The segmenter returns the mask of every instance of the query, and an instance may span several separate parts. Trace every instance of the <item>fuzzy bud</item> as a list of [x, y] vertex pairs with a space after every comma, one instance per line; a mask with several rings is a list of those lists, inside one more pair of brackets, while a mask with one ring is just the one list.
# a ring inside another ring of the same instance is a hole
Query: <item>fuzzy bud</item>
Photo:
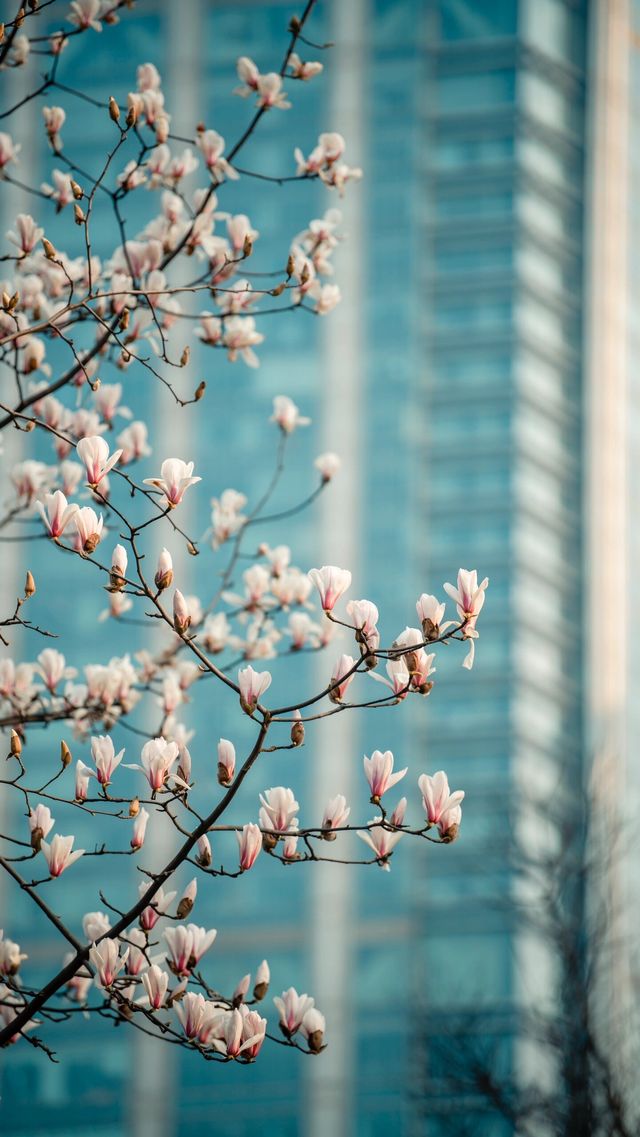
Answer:
[[190, 358], [190, 348], [187, 344], [184, 348], [180, 358], [180, 366], [184, 367], [189, 364]]
[[66, 767], [71, 764], [72, 758], [71, 752], [66, 742], [63, 739], [60, 744], [60, 757], [63, 767]]
[[194, 396], [194, 401], [200, 401], [204, 395], [206, 388], [206, 381], [202, 380], [196, 389]]
[[84, 195], [84, 192], [81, 186], [71, 177], [70, 182], [71, 188], [73, 195], [76, 200], [81, 200]]
[[219, 784], [226, 787], [230, 785], [234, 777], [236, 761], [236, 756], [234, 744], [226, 739], [220, 739], [218, 743], [217, 754], [218, 752], [218, 771], [217, 776]]
[[173, 581], [173, 569], [171, 556], [167, 549], [163, 548], [159, 555], [156, 573], [154, 579], [155, 584], [158, 591], [162, 591], [169, 587]]
[[195, 878], [188, 884], [177, 906], [176, 912], [178, 919], [184, 919], [189, 915], [193, 908], [197, 892], [197, 882]]
[[294, 747], [300, 746], [304, 743], [305, 737], [305, 728], [299, 711], [295, 711], [294, 716], [296, 720], [292, 725], [290, 735], [291, 741]]
[[119, 121], [120, 115], [120, 109], [116, 101], [113, 96], [110, 96], [108, 104], [109, 114], [111, 119], [116, 123]]
[[76, 203], [74, 206], [74, 218], [76, 225], [82, 226], [86, 219], [83, 211], [79, 204]]
[[127, 568], [127, 556], [126, 551], [122, 545], [118, 544], [113, 550], [111, 567], [110, 572], [110, 585], [113, 590], [119, 591], [125, 586], [125, 576]]
[[253, 998], [257, 1001], [264, 999], [268, 991], [270, 980], [270, 971], [268, 963], [265, 959], [260, 965], [256, 973], [255, 983], [253, 991]]
[[128, 813], [130, 818], [135, 818], [139, 814], [140, 810], [140, 802], [138, 797], [135, 797], [130, 803]]
[[32, 830], [30, 836], [30, 843], [33, 850], [37, 852], [40, 852], [41, 843], [44, 838], [44, 830], [39, 826], [38, 826]]
[[10, 739], [10, 754], [15, 757], [19, 757], [22, 751], [22, 741], [18, 733], [12, 728]]
[[293, 274], [295, 270], [295, 262], [294, 258], [292, 254], [290, 254], [287, 261], [286, 268], [286, 272], [287, 278], [290, 278]]
[[191, 617], [186, 602], [182, 593], [177, 588], [174, 593], [173, 606], [173, 624], [175, 629], [178, 634], [183, 635], [187, 630], [191, 623]]
[[46, 258], [50, 260], [56, 260], [57, 255], [55, 248], [49, 240], [45, 236], [42, 239], [42, 244], [44, 252]]
[[34, 578], [31, 572], [27, 570], [24, 589], [24, 594], [27, 599], [34, 595], [36, 591], [36, 587]]
[[198, 851], [195, 860], [202, 867], [209, 867], [212, 862], [212, 854], [210, 842], [206, 835], [202, 835], [197, 842], [197, 847]]

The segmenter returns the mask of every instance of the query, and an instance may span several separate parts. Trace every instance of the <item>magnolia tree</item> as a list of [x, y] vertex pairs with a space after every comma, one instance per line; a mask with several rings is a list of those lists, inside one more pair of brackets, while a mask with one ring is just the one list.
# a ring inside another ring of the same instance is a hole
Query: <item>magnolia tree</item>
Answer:
[[[343, 136], [324, 132], [310, 152], [290, 138], [282, 151], [290, 169], [277, 179], [239, 166], [243, 147], [267, 115], [283, 115], [295, 88], [319, 77], [324, 66], [300, 54], [321, 49], [306, 34], [314, 0], [284, 28], [281, 69], [261, 75], [251, 58], [240, 57], [228, 93], [248, 100], [246, 127], [234, 143], [201, 122], [188, 139], [171, 134], [171, 115], [154, 62], [140, 62], [130, 90], [106, 92], [103, 103], [75, 87], [65, 71], [65, 50], [73, 37], [107, 34], [132, 5], [124, 0], [74, 0], [70, 5], [32, 0], [3, 29], [0, 56], [7, 91], [21, 83], [0, 132], [0, 171], [5, 193], [30, 195], [34, 213], [19, 213], [6, 237], [0, 315], [0, 359], [4, 372], [1, 429], [11, 437], [1, 524], [5, 548], [24, 558], [22, 595], [3, 597], [2, 640], [9, 651], [17, 628], [28, 658], [0, 660], [0, 722], [8, 760], [0, 784], [7, 830], [0, 835], [0, 867], [54, 928], [61, 947], [42, 986], [29, 980], [29, 960], [7, 926], [0, 935], [0, 1044], [33, 1044], [51, 1056], [55, 1025], [75, 1014], [101, 1016], [218, 1061], [254, 1061], [266, 1040], [317, 1055], [325, 1047], [325, 1019], [313, 999], [290, 986], [277, 998], [274, 1025], [261, 1013], [271, 978], [267, 961], [227, 992], [214, 988], [206, 968], [218, 930], [191, 922], [198, 889], [211, 888], [215, 877], [260, 872], [260, 857], [295, 866], [330, 860], [340, 865], [340, 835], [354, 831], [364, 843], [361, 864], [387, 869], [402, 838], [445, 845], [458, 837], [463, 791], [451, 792], [444, 772], [419, 775], [416, 797], [424, 816], [418, 827], [405, 822], [406, 797], [387, 807], [389, 792], [407, 775], [387, 749], [364, 757], [361, 800], [354, 809], [340, 793], [303, 820], [294, 788], [267, 785], [259, 762], [264, 753], [301, 748], [327, 717], [364, 707], [395, 707], [432, 693], [437, 644], [464, 640], [470, 668], [487, 581], [461, 568], [455, 585], [444, 584], [456, 614], [445, 620], [445, 601], [431, 594], [406, 599], [418, 618], [383, 645], [375, 603], [347, 597], [353, 580], [347, 567], [294, 567], [290, 547], [267, 545], [268, 524], [308, 508], [339, 471], [340, 457], [328, 452], [316, 459], [316, 488], [283, 512], [268, 512], [292, 434], [309, 422], [288, 396], [274, 392], [270, 432], [275, 440], [275, 469], [255, 502], [230, 487], [205, 486], [188, 454], [158, 453], [145, 421], [135, 419], [114, 435], [117, 416], [127, 418], [127, 386], [145, 376], [179, 414], [190, 415], [190, 403], [219, 424], [225, 409], [189, 377], [191, 337], [240, 366], [257, 367], [263, 317], [303, 309], [324, 317], [341, 299], [331, 275], [341, 216], [334, 208], [291, 237], [277, 264], [253, 273], [251, 256], [258, 236], [247, 215], [233, 212], [238, 178], [262, 189], [265, 181], [317, 181], [339, 196], [362, 172], [345, 164]], [[163, 645], [128, 655], [129, 629], [117, 626], [123, 654], [107, 660], [95, 635], [95, 659], [77, 674], [71, 628], [56, 626], [54, 596], [47, 628], [28, 619], [38, 582], [27, 555], [36, 539], [46, 546], [47, 561], [77, 559], [83, 588], [108, 594], [107, 619], [163, 630]], [[329, 649], [336, 629], [353, 646], [327, 662], [325, 683], [300, 699], [269, 700], [272, 675], [281, 656]], [[66, 108], [80, 101], [113, 135], [96, 175], [88, 175], [65, 127]], [[30, 178], [11, 116], [31, 102], [50, 153], [50, 176], [42, 186]], [[78, 860], [97, 856], [95, 906], [76, 927], [59, 918], [57, 892], [72, 884]], [[62, 723], [60, 764], [42, 783], [28, 758], [33, 731]], [[185, 597], [180, 588], [189, 556], [213, 557], [209, 578], [219, 582], [207, 595]], [[140, 885], [127, 895], [110, 896], [108, 857], [136, 857]], [[221, 705], [249, 721], [253, 743], [240, 754], [215, 722]], [[212, 504], [208, 535], [198, 543], [181, 518], [185, 496]], [[182, 705], [203, 693], [209, 738], [194, 742], [180, 718]], [[145, 836], [163, 826], [168, 854], [160, 870], [145, 864]], [[61, 830], [55, 815], [90, 817], [94, 848], [78, 848], [71, 820]], [[151, 734], [135, 725], [143, 708], [161, 703], [161, 722]], [[237, 791], [250, 780], [256, 812], [238, 817]], [[111, 224], [117, 241], [104, 259], [93, 251]], [[185, 868], [193, 878], [179, 896], [174, 877]], [[71, 245], [81, 236], [81, 256], [66, 251], [55, 224]], [[131, 230], [130, 199], [147, 221]], [[132, 734], [125, 750], [113, 742], [122, 727]], [[156, 558], [150, 542], [173, 544]]]

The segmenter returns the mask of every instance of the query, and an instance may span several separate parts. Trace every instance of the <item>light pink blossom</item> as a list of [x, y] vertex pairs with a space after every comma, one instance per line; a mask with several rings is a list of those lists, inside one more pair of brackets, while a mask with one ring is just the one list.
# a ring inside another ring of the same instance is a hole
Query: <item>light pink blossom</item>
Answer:
[[79, 551], [89, 555], [94, 552], [102, 537], [104, 520], [102, 515], [98, 516], [91, 507], [84, 507], [76, 511], [73, 519], [77, 530]]
[[355, 662], [353, 658], [346, 654], [342, 654], [336, 662], [334, 666], [329, 684], [331, 688], [328, 693], [329, 700], [337, 704], [343, 701], [347, 690], [355, 676]]
[[286, 833], [291, 829], [297, 829], [297, 823], [296, 816], [300, 807], [291, 789], [281, 786], [266, 790], [264, 794], [259, 795], [265, 815], [265, 819], [268, 823], [265, 828], [275, 830], [282, 833]]
[[101, 481], [116, 464], [122, 454], [122, 449], [117, 449], [110, 457], [108, 444], [105, 439], [99, 436], [83, 437], [77, 444], [76, 450], [85, 467], [88, 484], [93, 488], [97, 487]]
[[346, 799], [341, 793], [329, 800], [325, 809], [321, 825], [323, 838], [326, 840], [331, 840], [335, 839], [335, 835], [334, 830], [345, 826], [350, 814], [350, 808], [347, 804]]
[[485, 599], [485, 592], [489, 582], [486, 576], [479, 585], [476, 570], [471, 570], [460, 569], [457, 578], [457, 587], [449, 583], [444, 583], [444, 589], [457, 605], [457, 609], [460, 619], [466, 621], [475, 620], [482, 609]]
[[383, 752], [375, 750], [370, 758], [365, 756], [363, 762], [365, 774], [370, 787], [372, 801], [377, 805], [386, 791], [398, 783], [406, 775], [408, 766], [400, 771], [393, 773], [394, 756], [390, 750]]
[[319, 569], [312, 569], [307, 574], [312, 583], [316, 585], [320, 598], [323, 610], [327, 612], [331, 612], [340, 598], [350, 586], [352, 578], [350, 571], [333, 566], [324, 566]]
[[68, 503], [66, 497], [59, 489], [51, 493], [44, 494], [44, 502], [37, 501], [36, 506], [49, 533], [50, 537], [56, 540], [62, 535], [66, 528], [75, 517], [79, 509], [78, 505], [74, 503]]
[[102, 25], [99, 18], [103, 8], [103, 4], [102, 0], [72, 0], [70, 5], [71, 11], [68, 17], [68, 20], [82, 30], [90, 28], [97, 32], [102, 32]]
[[169, 976], [156, 964], [152, 964], [142, 975], [142, 981], [151, 1009], [157, 1010], [164, 1006], [169, 982]]
[[55, 878], [59, 876], [85, 853], [83, 849], [72, 851], [75, 836], [67, 836], [55, 835], [49, 845], [44, 839], [41, 843], [41, 850], [46, 860], [50, 876]]
[[28, 214], [21, 213], [16, 216], [16, 232], [11, 231], [7, 233], [8, 239], [25, 255], [32, 252], [44, 234], [44, 230], [37, 226], [32, 216]]
[[55, 820], [52, 816], [49, 807], [41, 803], [30, 810], [28, 821], [31, 838], [32, 847], [39, 849], [39, 846], [42, 839], [46, 838], [53, 827]]
[[167, 507], [173, 509], [182, 502], [184, 494], [189, 487], [200, 482], [202, 478], [193, 476], [194, 462], [185, 463], [182, 459], [168, 458], [163, 461], [161, 468], [161, 476], [157, 478], [150, 478], [144, 479], [144, 484], [153, 486], [163, 491]]
[[141, 765], [133, 764], [127, 768], [143, 770], [152, 791], [156, 792], [162, 789], [170, 778], [180, 782], [176, 775], [171, 773], [171, 769], [179, 755], [179, 747], [177, 743], [163, 738], [157, 738], [147, 741], [141, 750]]
[[38, 665], [37, 670], [42, 677], [48, 690], [53, 694], [60, 682], [64, 679], [74, 678], [77, 674], [76, 668], [67, 667], [65, 657], [62, 653], [52, 648], [46, 648], [38, 655], [37, 660]]
[[240, 690], [240, 704], [247, 714], [253, 714], [261, 697], [271, 684], [272, 678], [269, 672], [256, 672], [250, 665], [238, 672], [238, 682]]
[[[427, 823], [439, 825], [443, 818], [450, 820], [447, 816], [460, 805], [465, 795], [461, 790], [451, 792], [445, 771], [439, 771], [432, 776], [423, 773], [418, 780], [418, 785], [421, 792]], [[459, 817], [454, 813], [454, 821], [459, 825]]]
[[341, 464], [341, 460], [338, 455], [332, 452], [327, 452], [320, 455], [315, 459], [314, 464], [315, 468], [319, 471], [323, 482], [328, 482], [333, 478], [340, 468]]
[[237, 832], [236, 835], [239, 847], [239, 859], [240, 869], [243, 871], [250, 869], [254, 864], [262, 848], [262, 834], [260, 828], [252, 822], [243, 826], [242, 832]]
[[202, 154], [205, 164], [214, 179], [220, 182], [226, 178], [237, 179], [239, 175], [223, 156], [226, 141], [214, 130], [207, 130], [197, 134], [196, 143]]
[[309, 418], [300, 415], [299, 409], [293, 401], [287, 396], [279, 395], [274, 398], [273, 403], [273, 414], [270, 421], [275, 422], [285, 434], [291, 434], [297, 427], [309, 425], [311, 421]]
[[92, 757], [97, 771], [96, 775], [99, 784], [105, 786], [109, 785], [114, 771], [121, 763], [124, 752], [124, 748], [116, 754], [112, 738], [108, 736], [95, 736], [91, 738], [91, 747]]
[[293, 986], [283, 992], [281, 996], [274, 996], [273, 1001], [279, 1013], [281, 1031], [288, 1037], [293, 1036], [301, 1027], [305, 1014], [314, 1007], [314, 999], [305, 993], [300, 995]]
[[234, 89], [233, 94], [245, 98], [249, 96], [257, 90], [258, 80], [260, 73], [255, 63], [249, 57], [243, 56], [237, 60], [236, 66], [238, 77], [243, 85]]
[[112, 938], [105, 938], [99, 943], [92, 946], [89, 951], [89, 957], [90, 961], [96, 969], [95, 984], [100, 989], [109, 989], [114, 983], [119, 974], [123, 971], [126, 965], [130, 950], [128, 945], [120, 956], [120, 946], [117, 940]]
[[282, 78], [278, 73], [273, 72], [263, 75], [259, 75], [257, 80], [258, 106], [267, 109], [275, 108], [282, 109], [289, 109], [291, 105], [287, 100], [285, 92], [282, 89]]
[[382, 818], [378, 817], [373, 819], [366, 831], [358, 831], [358, 835], [373, 851], [377, 858], [381, 868], [389, 872], [389, 867], [388, 858], [395, 846], [404, 834], [400, 832], [391, 832], [381, 825]]

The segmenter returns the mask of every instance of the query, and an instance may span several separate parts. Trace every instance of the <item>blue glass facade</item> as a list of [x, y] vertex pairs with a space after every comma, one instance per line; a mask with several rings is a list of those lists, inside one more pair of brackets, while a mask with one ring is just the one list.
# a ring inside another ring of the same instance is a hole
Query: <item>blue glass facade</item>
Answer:
[[[508, 855], [511, 836], [510, 806], [517, 798], [523, 769], [578, 772], [581, 758], [581, 690], [569, 677], [576, 646], [562, 631], [578, 621], [580, 591], [582, 221], [585, 141], [586, 0], [373, 0], [361, 5], [361, 59], [353, 87], [363, 106], [365, 183], [349, 188], [362, 212], [364, 242], [343, 255], [360, 260], [364, 294], [344, 301], [362, 308], [365, 393], [357, 435], [364, 441], [361, 508], [353, 519], [363, 567], [353, 592], [380, 604], [385, 641], [416, 620], [412, 604], [422, 591], [437, 592], [462, 564], [490, 577], [475, 669], [461, 673], [459, 651], [439, 651], [436, 689], [428, 701], [358, 719], [354, 750], [344, 758], [360, 767], [362, 753], [389, 748], [410, 768], [410, 801], [419, 772], [443, 768], [467, 794], [461, 841], [446, 850], [399, 848], [390, 874], [346, 868], [352, 907], [348, 1002], [343, 1009], [353, 1052], [352, 1072], [336, 1087], [345, 1135], [448, 1134], [453, 1103], [442, 1087], [441, 1021], [471, 1036], [479, 1015], [507, 1070], [511, 1070], [519, 983]], [[308, 1133], [311, 1063], [276, 1047], [251, 1068], [212, 1067], [181, 1051], [160, 1057], [128, 1032], [85, 1023], [60, 1028], [60, 1068], [18, 1046], [7, 1056], [0, 1114], [10, 1132], [35, 1137], [45, 1109], [47, 1133], [186, 1137], [213, 1123], [221, 1137], [270, 1129], [280, 1137]], [[330, 412], [323, 400], [323, 342], [318, 320], [299, 312], [269, 323], [257, 374], [203, 349], [193, 363], [194, 384], [204, 375], [212, 394], [188, 418], [189, 455], [214, 494], [232, 484], [254, 501], [264, 486], [264, 426], [274, 394], [287, 393], [315, 422], [293, 439], [284, 488], [273, 506], [287, 506], [297, 487], [312, 488], [310, 457], [321, 450], [319, 427]], [[268, 956], [276, 994], [288, 983], [310, 990], [314, 889], [309, 866], [286, 870], [261, 862], [255, 872], [202, 889], [197, 921], [220, 929], [211, 962], [221, 989]], [[196, 114], [234, 140], [247, 122], [247, 103], [229, 98], [237, 56], [248, 53], [264, 71], [280, 63], [289, 5], [222, 2], [197, 4], [201, 24], [189, 40], [190, 83], [200, 93]], [[131, 89], [136, 62], [152, 59], [167, 78], [167, 99], [179, 134], [192, 133], [184, 74], [174, 65], [171, 6], [144, 0], [90, 55], [70, 45], [75, 84], [103, 97]], [[234, 212], [246, 211], [259, 232], [254, 267], [285, 263], [291, 236], [336, 201], [317, 184], [261, 188], [248, 176], [232, 187]], [[309, 150], [321, 130], [341, 127], [326, 118], [333, 63], [327, 55], [327, 76], [295, 91], [293, 111], [267, 116], [242, 156], [242, 166], [277, 175], [292, 169], [291, 138]], [[292, 769], [289, 757], [272, 756], [268, 773], [249, 783], [237, 806], [241, 820], [255, 816], [258, 791], [268, 784], [292, 784], [307, 817], [312, 809], [313, 764], [324, 761], [321, 730]], [[210, 739], [230, 732], [239, 747], [250, 738], [229, 702], [216, 692], [214, 706], [187, 711], [196, 768]], [[103, 602], [78, 586], [82, 569], [52, 561], [52, 589], [73, 572], [58, 612], [60, 623], [92, 628]], [[6, 889], [1, 897], [15, 937], [43, 969], [59, 948], [43, 925], [35, 939], [30, 910]], [[258, 534], [272, 544], [291, 540], [295, 563], [304, 568], [325, 561], [316, 515], [306, 514], [290, 527]], [[65, 133], [86, 169], [96, 168], [109, 127], [78, 108]], [[315, 683], [313, 666], [274, 664], [274, 690], [298, 695]], [[77, 894], [61, 893], [74, 916], [96, 905], [91, 870], [76, 868]], [[502, 1137], [508, 1130], [477, 1101], [466, 1110], [477, 1137]], [[334, 38], [338, 4], [319, 4], [311, 37], [320, 43]], [[122, 628], [100, 624], [100, 655], [124, 654]], [[124, 400], [140, 414], [156, 394], [146, 376]], [[211, 566], [189, 561], [189, 591], [207, 592]], [[78, 667], [96, 656], [96, 644], [76, 639], [72, 663]], [[170, 402], [157, 398], [155, 429], [169, 438]], [[128, 864], [114, 872], [114, 889], [130, 890], [136, 882]], [[58, 747], [50, 734], [37, 745], [43, 767]], [[191, 502], [190, 526], [204, 528], [206, 520]], [[78, 844], [91, 840], [74, 816]], [[50, 158], [42, 152], [41, 179], [49, 175]], [[128, 213], [135, 230], [135, 194]]]

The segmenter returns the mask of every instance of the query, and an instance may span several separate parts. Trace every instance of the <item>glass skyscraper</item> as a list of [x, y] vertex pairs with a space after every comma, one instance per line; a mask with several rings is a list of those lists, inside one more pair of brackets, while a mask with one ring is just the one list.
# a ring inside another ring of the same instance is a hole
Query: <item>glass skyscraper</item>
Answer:
[[[416, 622], [413, 604], [422, 591], [437, 593], [462, 565], [490, 578], [473, 672], [461, 671], [459, 650], [440, 648], [434, 692], [391, 711], [336, 716], [315, 734], [294, 764], [279, 758], [242, 796], [241, 819], [254, 818], [259, 789], [291, 783], [308, 817], [315, 802], [342, 791], [360, 814], [365, 798], [361, 754], [391, 747], [400, 766], [408, 764], [407, 792], [417, 820], [417, 775], [442, 768], [467, 795], [460, 841], [442, 850], [400, 844], [390, 872], [311, 865], [285, 870], [262, 863], [238, 882], [210, 881], [196, 907], [197, 922], [220, 928], [211, 963], [223, 989], [268, 956], [277, 993], [290, 982], [313, 993], [327, 1015], [329, 1048], [319, 1059], [266, 1051], [252, 1068], [212, 1067], [190, 1054], [88, 1023], [60, 1028], [58, 1068], [22, 1045], [7, 1054], [1, 1090], [0, 1120], [12, 1134], [186, 1137], [211, 1124], [222, 1137], [270, 1130], [279, 1137], [445, 1135], [460, 1104], [442, 1086], [444, 1026], [465, 1045], [480, 1030], [504, 1072], [530, 1078], [541, 1056], [527, 1050], [519, 1028], [520, 1010], [547, 996], [548, 962], [517, 917], [510, 849], [534, 824], [521, 803], [531, 792], [550, 793], [559, 778], [583, 785], [592, 758], [632, 736], [634, 709], [628, 695], [638, 646], [599, 624], [613, 681], [601, 680], [594, 631], [600, 589], [623, 589], [631, 577], [633, 546], [618, 572], [633, 494], [634, 423], [608, 395], [614, 379], [623, 407], [638, 401], [631, 374], [639, 347], [631, 314], [616, 345], [601, 324], [606, 283], [626, 298], [638, 271], [627, 259], [638, 225], [631, 187], [637, 187], [638, 74], [633, 62], [635, 5], [579, 0], [320, 0], [308, 34], [315, 42], [335, 41], [321, 78], [294, 90], [289, 120], [267, 115], [240, 164], [275, 176], [294, 169], [288, 141], [310, 151], [320, 130], [340, 130], [366, 177], [339, 202], [318, 184], [261, 188], [249, 177], [233, 188], [233, 210], [250, 214], [266, 267], [285, 262], [291, 236], [336, 203], [348, 238], [335, 261], [344, 301], [324, 322], [300, 312], [269, 324], [257, 375], [203, 350], [192, 365], [214, 396], [187, 420], [156, 401], [156, 457], [164, 443], [195, 462], [213, 494], [232, 483], [255, 500], [264, 484], [263, 437], [273, 395], [287, 393], [314, 422], [307, 437], [293, 440], [283, 505], [295, 486], [311, 486], [309, 455], [331, 448], [342, 454], [343, 469], [316, 512], [263, 538], [290, 541], [296, 565], [345, 564], [354, 574], [353, 594], [379, 603], [384, 642]], [[116, 31], [118, 58], [94, 38], [95, 55], [76, 53], [74, 83], [103, 99], [132, 89], [136, 64], [151, 59], [162, 72], [175, 132], [189, 137], [201, 117], [233, 140], [246, 124], [247, 104], [230, 98], [237, 56], [249, 54], [263, 71], [280, 65], [291, 8], [289, 0], [188, 0], [188, 5], [142, 0]], [[3, 881], [0, 903], [11, 916], [10, 933], [43, 969], [60, 945], [32, 937], [27, 912]], [[79, 116], [67, 129], [69, 143], [93, 169], [105, 144], [92, 116]], [[462, 1103], [470, 1133], [500, 1137], [513, 1130], [479, 1098]], [[278, 680], [308, 691], [325, 677], [333, 655], [323, 653], [293, 670], [274, 665]], [[195, 712], [194, 767], [204, 761], [205, 739], [241, 729], [222, 707], [215, 723]], [[40, 147], [40, 123], [24, 110], [25, 151], [39, 156], [43, 181], [53, 163]], [[83, 609], [68, 595], [62, 617], [93, 628], [97, 601], [82, 594]], [[102, 624], [101, 654], [123, 654], [121, 629]], [[597, 497], [604, 483], [625, 499], [619, 515]], [[202, 568], [193, 561], [185, 592], [203, 589]], [[96, 656], [95, 644], [77, 644], [76, 667]], [[124, 400], [140, 412], [151, 387]], [[610, 106], [612, 73], [627, 76]], [[86, 892], [67, 901], [80, 918]], [[214, 418], [221, 406], [234, 426]], [[11, 210], [30, 208], [13, 195]]]

